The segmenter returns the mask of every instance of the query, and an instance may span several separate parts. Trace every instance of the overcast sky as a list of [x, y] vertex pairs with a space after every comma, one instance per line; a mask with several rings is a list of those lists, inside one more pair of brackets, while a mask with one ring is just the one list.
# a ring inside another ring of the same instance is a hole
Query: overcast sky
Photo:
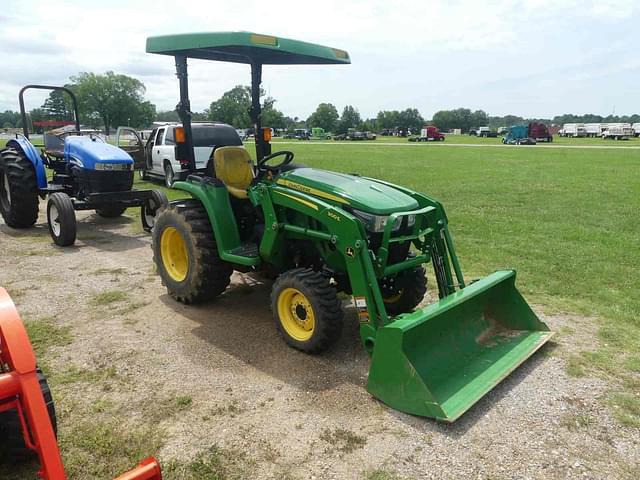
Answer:
[[[183, 32], [245, 30], [298, 39], [344, 49], [350, 53], [352, 65], [264, 67], [263, 86], [286, 115], [306, 118], [320, 102], [331, 102], [340, 109], [352, 103], [364, 117], [375, 116], [379, 110], [417, 107], [426, 119], [438, 110], [460, 107], [482, 109], [493, 115], [516, 114], [526, 116], [547, 117], [564, 113], [625, 114], [640, 113], [640, 0], [531, 0], [522, 2], [479, 0], [420, 1], [376, 0], [356, 2], [327, 0], [319, 1], [186, 1], [76, 1], [2, 0], [0, 7], [0, 109], [18, 109], [17, 92], [26, 83], [62, 84], [80, 71], [104, 72], [109, 70], [137, 77], [147, 86], [146, 97], [162, 110], [175, 108], [178, 92], [172, 58], [144, 53], [146, 36]], [[249, 67], [215, 62], [190, 61], [192, 110], [200, 111], [236, 84], [249, 84]], [[28, 108], [39, 106], [43, 101], [34, 94], [28, 101]]]

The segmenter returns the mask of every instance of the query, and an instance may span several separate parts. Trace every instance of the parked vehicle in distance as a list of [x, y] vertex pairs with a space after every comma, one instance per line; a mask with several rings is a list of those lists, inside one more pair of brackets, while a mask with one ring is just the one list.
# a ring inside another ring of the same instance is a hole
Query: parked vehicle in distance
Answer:
[[634, 123], [632, 126], [634, 133], [636, 137], [640, 137], [640, 122], [638, 123]]
[[567, 123], [563, 125], [563, 128], [559, 132], [560, 137], [575, 137], [573, 138], [582, 137], [587, 137], [587, 132], [585, 126], [585, 124], [581, 123]]
[[497, 132], [491, 131], [490, 127], [486, 126], [484, 126], [476, 129], [472, 129], [469, 131], [469, 135], [474, 136], [476, 136], [486, 138], [495, 138], [498, 136]]
[[553, 142], [553, 137], [548, 128], [546, 124], [535, 122], [530, 122], [528, 125], [528, 137], [532, 139], [537, 142], [543, 141], [544, 142]]
[[368, 140], [376, 140], [378, 136], [374, 133], [369, 131], [358, 131], [354, 128], [349, 128], [346, 133], [338, 134], [331, 136], [335, 140], [349, 140], [353, 141]]
[[600, 137], [607, 128], [609, 124], [603, 123], [585, 123], [584, 126], [585, 126], [586, 136], [593, 138]]
[[625, 140], [629, 140], [631, 137], [635, 136], [635, 132], [630, 123], [611, 123], [607, 125], [607, 129], [603, 131], [601, 135], [603, 139]]
[[506, 136], [502, 138], [502, 143], [510, 145], [535, 145], [536, 143], [535, 139], [531, 138], [529, 135], [529, 125], [517, 125], [509, 127], [508, 132]]
[[419, 136], [411, 137], [408, 140], [412, 142], [435, 141], [445, 141], [445, 136], [441, 133], [437, 127], [429, 125], [422, 128]]
[[[185, 134], [181, 124], [175, 123], [158, 126], [154, 129], [146, 142], [141, 139], [135, 129], [128, 127], [118, 127], [116, 134], [116, 145], [125, 150], [134, 157], [139, 156], [144, 157], [145, 167], [140, 173], [143, 179], [154, 178], [164, 179], [165, 185], [170, 188], [179, 173], [187, 167], [188, 158], [181, 158], [178, 152], [178, 144], [183, 143]], [[218, 123], [192, 123], [192, 132], [196, 165], [196, 170], [202, 171], [213, 170], [211, 161], [215, 148], [222, 146], [242, 146], [242, 140], [237, 131], [230, 125]]]
[[325, 131], [323, 128], [319, 127], [313, 127], [311, 130], [311, 134], [310, 139], [313, 140], [330, 140], [331, 138], [331, 134]]
[[500, 135], [505, 135], [508, 131], [509, 130], [508, 127], [499, 127], [497, 131], [497, 134]]
[[295, 129], [294, 132], [294, 138], [298, 139], [299, 140], [309, 140], [310, 138], [310, 134], [309, 130], [305, 129]]

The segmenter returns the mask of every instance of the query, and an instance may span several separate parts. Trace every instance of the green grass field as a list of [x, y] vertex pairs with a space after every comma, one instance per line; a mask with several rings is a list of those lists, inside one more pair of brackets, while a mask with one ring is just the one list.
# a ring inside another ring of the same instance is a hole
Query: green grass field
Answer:
[[[631, 146], [640, 147], [640, 138], [634, 138], [624, 141], [607, 140], [599, 138], [565, 138], [554, 135], [554, 140], [549, 144], [542, 142], [537, 144], [536, 147], [557, 146], [597, 146], [620, 147]], [[466, 135], [450, 135], [446, 137], [444, 144], [469, 144], [492, 145], [501, 146], [501, 137], [495, 138], [479, 138], [474, 136], [470, 136]], [[341, 141], [337, 142], [332, 140], [326, 141], [329, 142], [360, 145], [390, 143], [398, 143], [416, 146], [426, 146], [426, 143], [421, 143], [417, 145], [411, 142], [406, 138], [398, 137], [380, 136], [374, 141]], [[286, 140], [278, 137], [273, 139], [274, 142], [315, 143], [318, 141], [313, 140], [308, 142], [304, 142], [296, 140]], [[429, 142], [428, 145], [433, 145], [442, 144], [442, 142]]]
[[[605, 149], [574, 149], [535, 147], [501, 148], [466, 147], [448, 148], [421, 144], [407, 148], [384, 143], [407, 140], [387, 137], [379, 141], [347, 145], [292, 141], [284, 148], [295, 151], [297, 162], [311, 166], [381, 178], [434, 196], [445, 205], [463, 270], [469, 279], [484, 276], [496, 269], [515, 268], [518, 272], [518, 286], [530, 302], [542, 308], [545, 313], [567, 312], [595, 318], [598, 323], [600, 344], [569, 359], [569, 372], [575, 375], [595, 374], [613, 378], [611, 398], [626, 423], [640, 425], [640, 294], [640, 230], [638, 226], [640, 207], [640, 150], [617, 148], [621, 146], [640, 146], [640, 141], [617, 142], [598, 139], [559, 139], [553, 145], [585, 143], [612, 146]], [[499, 140], [461, 136], [455, 138], [475, 143], [497, 144]], [[168, 192], [171, 199], [183, 194], [175, 190]], [[254, 145], [246, 144], [252, 154]], [[151, 186], [140, 181], [139, 187]]]
[[[482, 277], [499, 268], [515, 268], [518, 272], [518, 286], [530, 302], [543, 308], [546, 313], [565, 312], [597, 318], [602, 346], [569, 359], [570, 372], [575, 375], [594, 373], [613, 378], [618, 392], [611, 395], [627, 423], [640, 425], [640, 376], [640, 272], [640, 230], [638, 226], [640, 207], [640, 151], [629, 149], [548, 149], [544, 147], [494, 148], [467, 147], [451, 148], [430, 147], [424, 144], [412, 148], [378, 145], [342, 146], [303, 143], [286, 146], [296, 154], [296, 161], [310, 166], [380, 178], [429, 194], [439, 199], [445, 205], [463, 269], [468, 278]], [[632, 145], [638, 141], [608, 143], [612, 145]]]

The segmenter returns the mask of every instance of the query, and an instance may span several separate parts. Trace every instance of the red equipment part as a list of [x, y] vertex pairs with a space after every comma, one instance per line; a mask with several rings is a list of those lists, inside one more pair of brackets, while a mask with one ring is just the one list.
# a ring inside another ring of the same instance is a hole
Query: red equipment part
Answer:
[[[18, 415], [26, 447], [37, 452], [41, 467], [38, 474], [43, 480], [66, 480], [66, 476], [57, 444], [56, 438], [42, 393], [36, 368], [36, 359], [26, 331], [13, 302], [5, 289], [0, 287], [0, 373], [0, 401], [0, 411], [16, 410]], [[138, 467], [120, 476], [115, 480], [162, 480], [160, 465], [154, 457], [148, 457]]]

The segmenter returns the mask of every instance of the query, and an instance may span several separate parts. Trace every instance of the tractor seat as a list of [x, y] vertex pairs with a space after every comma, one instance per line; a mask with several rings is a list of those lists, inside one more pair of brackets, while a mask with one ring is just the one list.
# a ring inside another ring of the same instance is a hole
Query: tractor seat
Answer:
[[226, 186], [230, 194], [236, 198], [243, 199], [247, 199], [247, 191], [255, 175], [252, 161], [248, 152], [244, 147], [238, 146], [225, 146], [216, 148], [214, 155], [214, 164], [216, 177]]

